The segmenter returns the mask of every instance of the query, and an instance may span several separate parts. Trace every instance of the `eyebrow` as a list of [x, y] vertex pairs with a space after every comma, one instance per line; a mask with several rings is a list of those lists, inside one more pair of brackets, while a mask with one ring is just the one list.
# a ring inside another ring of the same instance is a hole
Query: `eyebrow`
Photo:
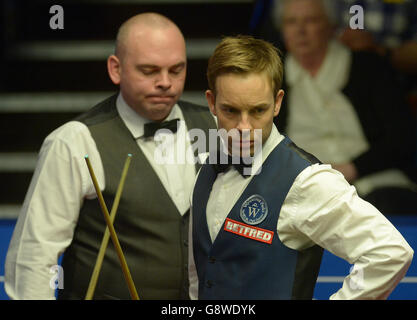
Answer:
[[253, 106], [253, 108], [266, 108], [270, 107], [270, 104], [266, 103], [260, 103], [258, 104]]
[[180, 62], [174, 65], [169, 67], [169, 69], [181, 67], [184, 67], [186, 64], [186, 62]]
[[[260, 108], [267, 108], [271, 105], [267, 103], [260, 103], [252, 106], [251, 105], [251, 109]], [[234, 109], [238, 109], [238, 108], [230, 104], [226, 103], [221, 103], [219, 104], [223, 107]]]

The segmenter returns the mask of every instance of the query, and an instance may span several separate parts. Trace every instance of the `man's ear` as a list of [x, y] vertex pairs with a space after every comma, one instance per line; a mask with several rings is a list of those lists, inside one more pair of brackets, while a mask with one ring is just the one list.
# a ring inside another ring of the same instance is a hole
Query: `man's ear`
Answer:
[[281, 107], [282, 102], [284, 95], [284, 91], [281, 89], [280, 89], [277, 94], [275, 99], [274, 112], [274, 117], [278, 115]]
[[119, 85], [120, 83], [121, 75], [121, 68], [120, 61], [117, 56], [113, 55], [111, 55], [107, 60], [107, 67], [109, 76], [111, 80], [114, 84]]
[[206, 99], [210, 110], [214, 116], [217, 116], [215, 108], [215, 97], [214, 93], [210, 90], [207, 90], [205, 93]]

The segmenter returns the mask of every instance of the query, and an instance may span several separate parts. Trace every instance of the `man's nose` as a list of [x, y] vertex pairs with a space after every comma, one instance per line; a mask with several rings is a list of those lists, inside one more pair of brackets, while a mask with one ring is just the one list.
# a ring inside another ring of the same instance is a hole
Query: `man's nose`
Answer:
[[296, 28], [297, 34], [305, 34], [306, 32], [306, 22], [302, 21], [300, 21], [296, 23]]
[[168, 90], [171, 86], [172, 84], [171, 79], [168, 72], [164, 71], [161, 71], [158, 76], [156, 80], [156, 84], [158, 88], [160, 88], [164, 90]]
[[242, 113], [240, 117], [239, 122], [237, 128], [239, 131], [246, 130], [250, 130], [252, 129], [252, 125], [251, 124], [249, 115], [246, 113]]

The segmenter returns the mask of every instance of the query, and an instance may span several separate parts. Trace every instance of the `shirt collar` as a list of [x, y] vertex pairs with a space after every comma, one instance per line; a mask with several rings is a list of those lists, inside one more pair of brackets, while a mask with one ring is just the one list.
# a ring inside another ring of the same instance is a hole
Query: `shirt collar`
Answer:
[[[119, 114], [122, 120], [135, 139], [142, 137], [144, 133], [144, 125], [152, 121], [141, 116], [136, 112], [127, 104], [123, 98], [120, 92], [116, 101], [116, 107]], [[182, 112], [178, 104], [175, 104], [170, 113], [165, 120], [166, 121], [172, 120], [178, 118], [181, 120], [184, 120]]]
[[[253, 163], [252, 168], [252, 173], [256, 173], [270, 154], [280, 142], [284, 140], [285, 137], [279, 133], [278, 129], [276, 127], [273, 123], [271, 132], [269, 136], [265, 142], [262, 147], [262, 152], [255, 155], [252, 162]], [[233, 173], [233, 170], [237, 172], [237, 171], [234, 167], [232, 171]], [[221, 143], [223, 143], [222, 139], [220, 139]], [[260, 170], [259, 173], [261, 172]]]
[[[275, 148], [285, 137], [279, 133], [278, 129], [276, 127], [273, 123], [271, 132], [269, 136], [265, 142], [262, 147], [262, 154], [260, 154], [256, 155], [254, 159], [253, 172], [257, 172], [259, 168], [264, 162], [270, 154]], [[262, 156], [262, 161], [259, 161], [257, 157], [259, 157]]]

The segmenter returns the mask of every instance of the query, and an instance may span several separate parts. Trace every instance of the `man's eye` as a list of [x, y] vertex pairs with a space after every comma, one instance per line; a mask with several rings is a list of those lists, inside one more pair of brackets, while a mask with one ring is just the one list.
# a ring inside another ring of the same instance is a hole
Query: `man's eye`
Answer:
[[257, 114], [263, 114], [264, 113], [266, 109], [262, 108], [256, 108], [255, 110], [254, 108], [254, 113]]
[[156, 73], [158, 71], [154, 69], [141, 69], [141, 72], [145, 75], [152, 75]]
[[176, 75], [177, 75], [181, 73], [183, 69], [183, 67], [178, 67], [176, 68], [175, 68], [169, 71], [173, 74]]

